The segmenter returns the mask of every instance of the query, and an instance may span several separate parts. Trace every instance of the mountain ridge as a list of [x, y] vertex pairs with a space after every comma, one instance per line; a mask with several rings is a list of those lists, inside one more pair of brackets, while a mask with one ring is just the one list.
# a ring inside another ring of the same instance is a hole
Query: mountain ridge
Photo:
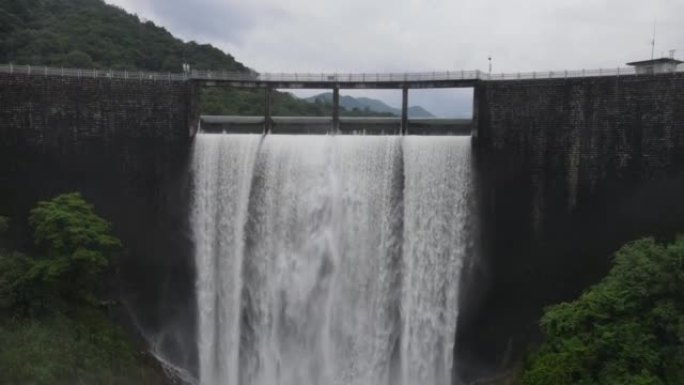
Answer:
[[[253, 70], [238, 61], [231, 55], [211, 45], [179, 39], [166, 29], [114, 5], [107, 4], [102, 0], [0, 0], [0, 63], [11, 63], [22, 65], [65, 67], [92, 69], [136, 70], [162, 72], [182, 72], [184, 63], [201, 70], [248, 72]], [[222, 115], [262, 115], [264, 110], [264, 95], [260, 91], [231, 88], [203, 88], [200, 97], [200, 108], [203, 114]], [[333, 111], [331, 105], [314, 105], [285, 92], [273, 92], [273, 115], [319, 116], [330, 115]], [[341, 110], [341, 116], [354, 116], [353, 112]]]
[[[340, 96], [340, 106], [348, 110], [355, 111], [368, 111], [378, 113], [391, 114], [394, 116], [401, 116], [402, 113], [401, 109], [391, 107], [381, 100], [367, 97], [355, 97], [347, 95]], [[421, 106], [410, 106], [408, 109], [408, 116], [411, 118], [431, 118], [436, 116]], [[332, 104], [332, 100], [333, 96], [331, 92], [326, 92], [302, 99], [310, 103], [314, 103]]]

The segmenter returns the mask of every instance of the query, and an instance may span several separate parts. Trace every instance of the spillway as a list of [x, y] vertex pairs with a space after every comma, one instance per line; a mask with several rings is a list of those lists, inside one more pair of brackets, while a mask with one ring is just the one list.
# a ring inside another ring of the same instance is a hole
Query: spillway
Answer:
[[470, 187], [470, 137], [452, 137], [233, 135], [197, 134], [193, 156], [194, 198], [191, 222], [195, 246], [199, 362], [198, 375], [200, 385], [451, 385], [460, 277], [469, 242], [467, 228]]

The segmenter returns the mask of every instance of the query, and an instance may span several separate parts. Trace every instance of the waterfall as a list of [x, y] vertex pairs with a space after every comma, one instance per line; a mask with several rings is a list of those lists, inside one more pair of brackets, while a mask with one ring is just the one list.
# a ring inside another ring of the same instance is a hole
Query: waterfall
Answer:
[[466, 224], [470, 178], [470, 138], [460, 137], [302, 136], [217, 135], [199, 134], [194, 141], [194, 200], [192, 217], [197, 275], [199, 382], [203, 385], [408, 385], [425, 384], [450, 385], [457, 320], [460, 273], [467, 246]]

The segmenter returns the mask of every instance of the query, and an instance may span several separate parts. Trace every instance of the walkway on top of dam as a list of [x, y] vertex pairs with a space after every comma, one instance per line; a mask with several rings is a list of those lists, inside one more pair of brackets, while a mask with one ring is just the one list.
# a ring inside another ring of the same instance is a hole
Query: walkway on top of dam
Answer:
[[[478, 82], [575, 78], [637, 75], [634, 67], [620, 67], [605, 69], [546, 71], [507, 73], [489, 73], [477, 70], [466, 71], [462, 70], [434, 72], [379, 73], [269, 73], [212, 71], [194, 70], [183, 73], [169, 73], [98, 69], [80, 69], [6, 64], [0, 66], [0, 73], [37, 76], [52, 76], [157, 81], [192, 81], [208, 87], [218, 86], [223, 87], [283, 89], [329, 89], [333, 88], [348, 89], [372, 89], [459, 88], [474, 87]], [[676, 72], [684, 72], [683, 68]]]
[[617, 67], [612, 69], [597, 69], [589, 70], [505, 73], [487, 73], [479, 70], [467, 71], [420, 72], [410, 73], [238, 73], [203, 71], [193, 71], [188, 74], [189, 78], [205, 86], [250, 88], [293, 89], [328, 89], [332, 88], [345, 89], [410, 89], [433, 88], [465, 88], [474, 87], [479, 81], [497, 81], [543, 79], [638, 75], [633, 67]]
[[413, 73], [321, 73], [317, 74], [305, 73], [255, 73], [239, 74], [204, 72], [191, 72], [191, 78], [205, 86], [212, 86], [250, 88], [299, 89], [307, 88], [314, 89], [320, 88], [361, 89], [376, 89], [465, 88], [474, 87], [477, 81], [481, 80], [483, 74], [479, 71], [456, 71]]

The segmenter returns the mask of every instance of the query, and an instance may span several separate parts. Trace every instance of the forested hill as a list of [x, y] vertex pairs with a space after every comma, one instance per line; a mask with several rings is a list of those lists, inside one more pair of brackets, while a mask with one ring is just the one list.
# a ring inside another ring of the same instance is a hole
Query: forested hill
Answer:
[[100, 0], [0, 0], [0, 62], [9, 63], [90, 68], [105, 68], [173, 72], [181, 72], [183, 62], [189, 63], [195, 68], [232, 71], [248, 71], [246, 67], [231, 56], [210, 45], [180, 41], [165, 29]]
[[[120, 69], [167, 72], [181, 72], [183, 62], [197, 69], [223, 71], [251, 71], [248, 67], [237, 61], [233, 57], [210, 45], [183, 41], [176, 38], [167, 30], [115, 6], [109, 5], [101, 0], [0, 0], [0, 63], [7, 63], [72, 67], [81, 68]], [[226, 89], [207, 89], [202, 92], [201, 109], [203, 114], [226, 115], [259, 115], [263, 113], [263, 94], [255, 91]], [[273, 114], [278, 115], [292, 115], [305, 116], [330, 115], [332, 110], [330, 103], [312, 104], [286, 93], [277, 93], [274, 97]], [[387, 115], [372, 112], [362, 113], [342, 108], [341, 115]]]

